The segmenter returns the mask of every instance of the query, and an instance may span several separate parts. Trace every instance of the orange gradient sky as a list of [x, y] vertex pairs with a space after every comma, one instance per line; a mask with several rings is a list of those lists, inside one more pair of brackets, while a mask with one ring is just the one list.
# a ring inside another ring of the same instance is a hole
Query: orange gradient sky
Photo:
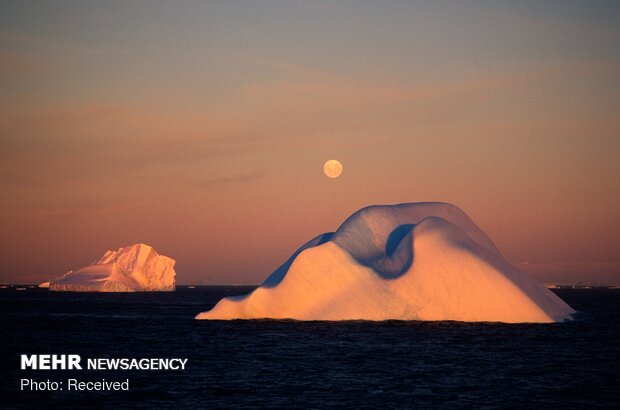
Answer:
[[[0, 2], [0, 243], [0, 282], [35, 283], [87, 264], [109, 250], [140, 241], [177, 260], [178, 283], [258, 283], [304, 242], [323, 231], [332, 231], [351, 213], [369, 204], [446, 200], [459, 206], [495, 241], [506, 257], [545, 281], [620, 282], [620, 6], [613, 2], [333, 2], [250, 1], [246, 2]], [[322, 175], [323, 162], [332, 157], [344, 163], [344, 175], [333, 181]]]

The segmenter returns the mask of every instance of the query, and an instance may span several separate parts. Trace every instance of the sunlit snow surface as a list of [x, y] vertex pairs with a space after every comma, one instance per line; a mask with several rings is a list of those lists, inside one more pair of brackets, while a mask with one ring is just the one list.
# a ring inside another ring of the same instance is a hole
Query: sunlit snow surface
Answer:
[[198, 314], [197, 319], [256, 319], [260, 318], [310, 320], [438, 320], [545, 323], [568, 320], [575, 311], [546, 288], [506, 261], [488, 236], [459, 208], [445, 203], [413, 203], [390, 206], [371, 206], [360, 210], [348, 218], [336, 232], [320, 235], [301, 247], [293, 256], [264, 281], [262, 286], [246, 296], [223, 298], [212, 310]]
[[174, 268], [175, 260], [159, 254], [150, 246], [143, 244], [136, 244], [113, 251], [107, 251], [101, 259], [88, 266], [69, 272], [50, 281], [49, 288], [52, 291], [115, 292], [150, 291], [174, 291], [176, 274]]

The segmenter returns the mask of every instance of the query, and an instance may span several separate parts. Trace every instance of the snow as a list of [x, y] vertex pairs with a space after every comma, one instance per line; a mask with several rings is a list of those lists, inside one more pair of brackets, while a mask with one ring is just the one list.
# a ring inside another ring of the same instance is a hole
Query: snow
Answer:
[[175, 274], [174, 268], [175, 260], [159, 254], [150, 246], [143, 244], [136, 244], [113, 251], [107, 251], [102, 258], [90, 265], [81, 268], [75, 271], [70, 271], [59, 277], [52, 279], [49, 287], [51, 291], [115, 292], [152, 291], [175, 291]]
[[335, 233], [321, 235], [303, 246], [258, 288], [248, 295], [224, 298], [212, 310], [200, 313], [196, 318], [223, 320], [260, 318], [310, 320], [435, 320], [482, 321], [516, 323], [527, 322], [547, 323], [569, 320], [574, 310], [553, 293], [505, 260], [490, 238], [458, 207], [444, 203], [415, 203], [389, 206], [373, 206], [362, 209], [347, 219]]

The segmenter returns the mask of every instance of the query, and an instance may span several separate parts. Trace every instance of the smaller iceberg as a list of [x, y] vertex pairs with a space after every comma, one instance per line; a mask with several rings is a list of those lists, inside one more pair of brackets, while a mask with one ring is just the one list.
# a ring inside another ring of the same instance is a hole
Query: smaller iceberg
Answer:
[[156, 291], [174, 291], [176, 273], [174, 269], [175, 259], [158, 254], [151, 246], [143, 244], [136, 244], [121, 248], [116, 251], [107, 251], [101, 259], [77, 270], [68, 272], [51, 280], [49, 286], [50, 291], [101, 292], [133, 292]]
[[41, 283], [37, 286], [40, 288], [46, 288], [46, 289], [50, 287], [50, 281], [46, 281]]

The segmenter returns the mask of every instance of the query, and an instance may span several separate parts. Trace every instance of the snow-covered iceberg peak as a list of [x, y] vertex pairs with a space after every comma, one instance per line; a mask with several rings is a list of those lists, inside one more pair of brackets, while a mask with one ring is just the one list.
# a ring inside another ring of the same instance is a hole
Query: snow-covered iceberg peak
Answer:
[[389, 206], [372, 206], [364, 208], [350, 216], [335, 233], [322, 234], [302, 246], [256, 290], [246, 296], [223, 298], [212, 310], [198, 314], [197, 319], [248, 319], [261, 318], [309, 320], [437, 320], [519, 322], [553, 322], [569, 319], [574, 310], [553, 293], [524, 273], [508, 263], [488, 236], [458, 207], [444, 203], [408, 203]]
[[50, 281], [50, 291], [72, 291], [121, 292], [144, 291], [174, 291], [176, 274], [174, 268], [175, 260], [159, 254], [150, 246], [143, 244], [136, 244], [113, 251], [108, 251], [98, 260], [87, 266], [74, 271], [70, 271]]

